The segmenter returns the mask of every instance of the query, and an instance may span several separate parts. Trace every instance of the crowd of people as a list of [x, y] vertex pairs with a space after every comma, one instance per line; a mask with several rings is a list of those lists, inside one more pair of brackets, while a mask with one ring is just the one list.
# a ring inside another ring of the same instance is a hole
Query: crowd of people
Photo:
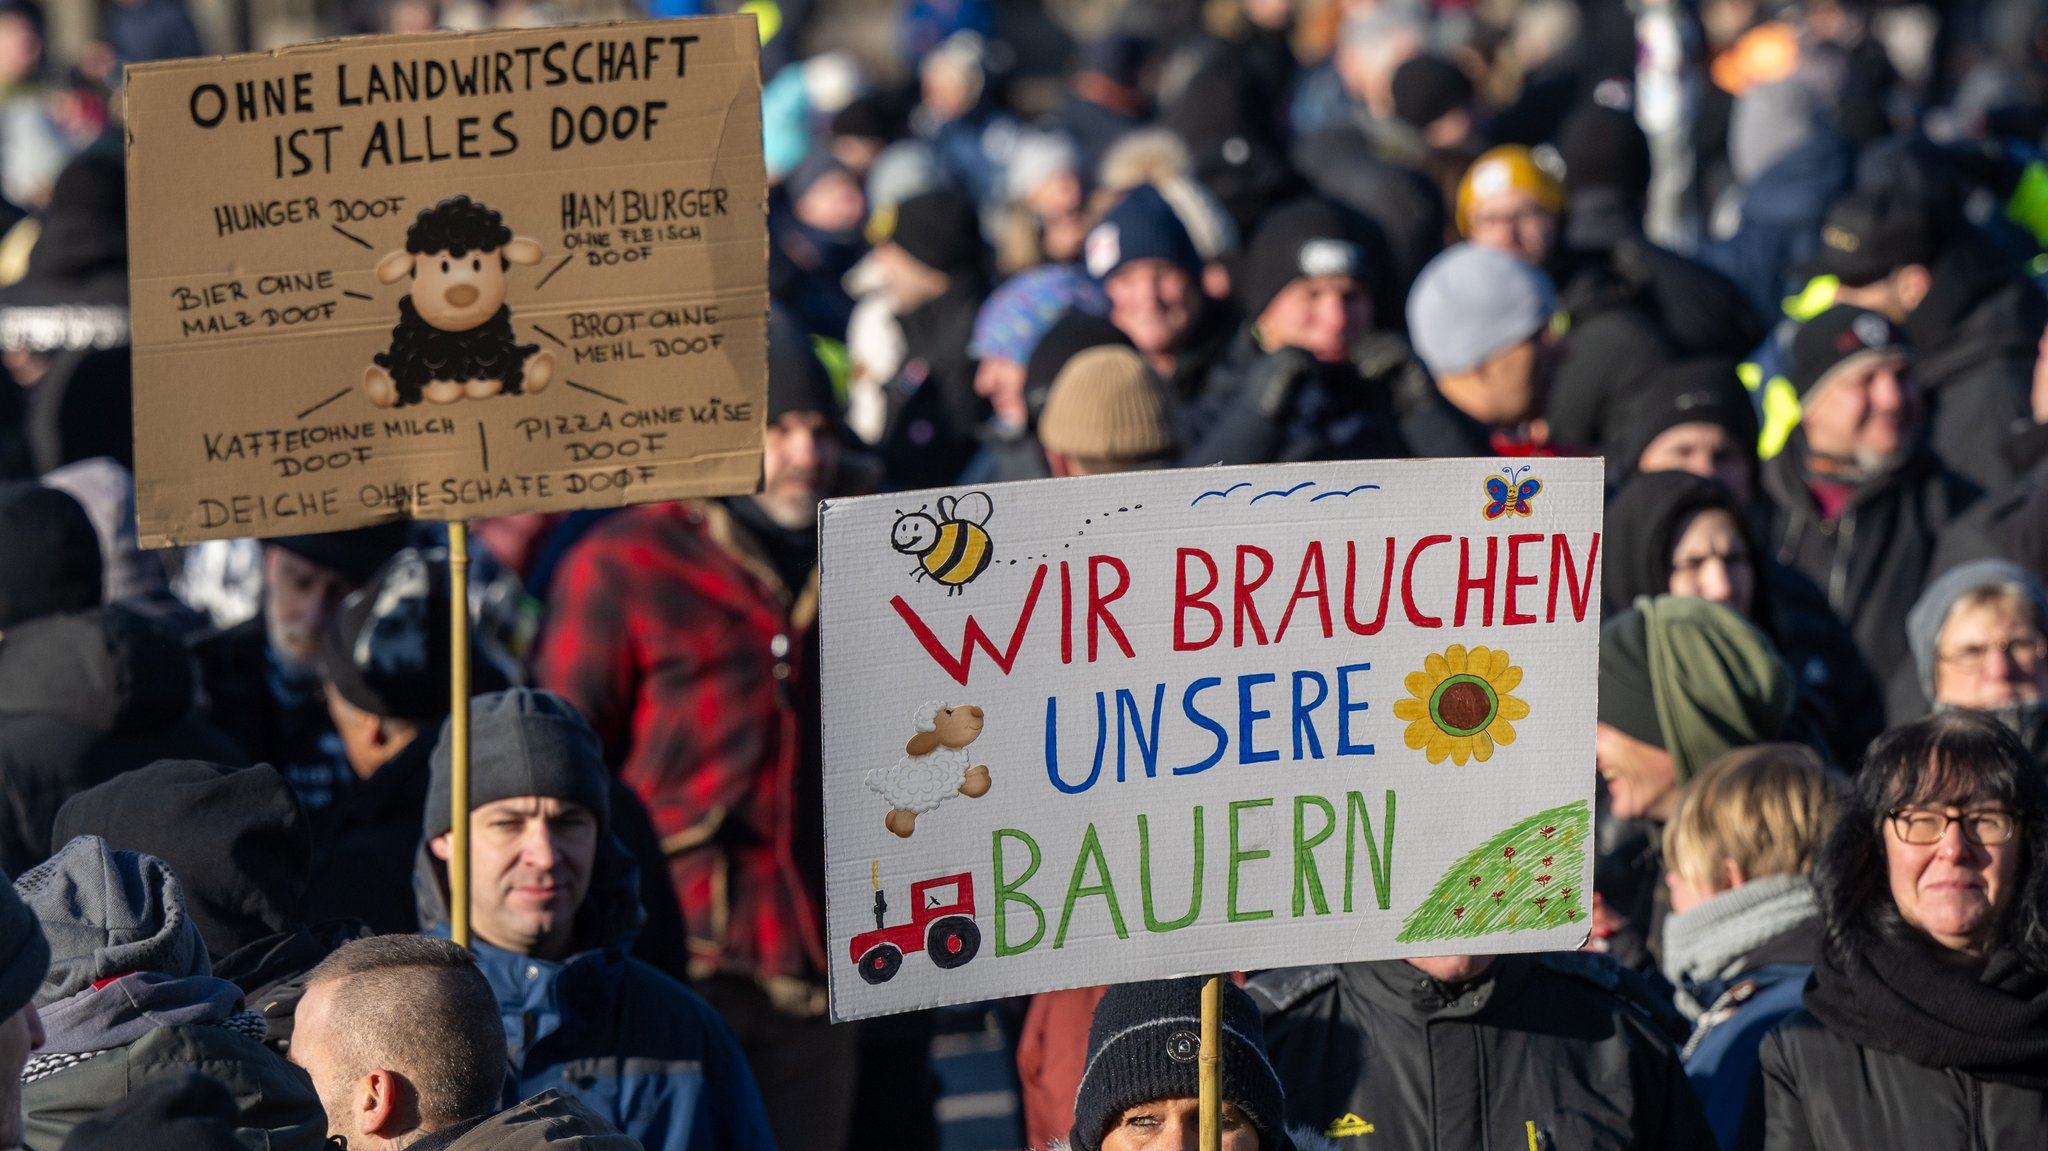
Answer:
[[[117, 0], [87, 57], [52, 66], [37, 4], [0, 0], [0, 712], [0, 1068], [0, 1147], [614, 1149], [934, 1148], [943, 1141], [930, 1014], [833, 1025], [825, 997], [815, 509], [832, 495], [1189, 466], [1441, 456], [1605, 456], [1595, 913], [1582, 951], [1402, 959], [1237, 974], [1224, 993], [1225, 1148], [2041, 1148], [2048, 1134], [2048, 587], [2048, 17], [2031, 4], [1749, 0], [1138, 0], [1058, 13], [972, 0], [911, 0], [851, 42], [844, 12], [796, 1], [745, 6], [762, 18], [771, 310], [762, 484], [754, 495], [480, 521], [467, 604], [451, 603], [444, 535], [424, 523], [151, 551], [136, 545], [120, 65], [199, 50], [181, 0]], [[1192, 1148], [1197, 981], [1072, 990], [990, 1005], [1017, 1102], [997, 1147]], [[450, 618], [473, 613], [469, 946], [451, 944]], [[549, 18], [547, 3], [362, 2], [333, 31]], [[716, 7], [655, 0], [654, 16]]]

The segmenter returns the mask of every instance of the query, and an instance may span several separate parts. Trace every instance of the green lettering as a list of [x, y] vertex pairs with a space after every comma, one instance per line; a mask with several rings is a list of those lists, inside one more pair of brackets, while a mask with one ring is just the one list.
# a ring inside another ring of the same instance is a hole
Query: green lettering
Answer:
[[1383, 911], [1389, 907], [1391, 883], [1391, 855], [1395, 830], [1396, 800], [1395, 792], [1389, 788], [1384, 794], [1384, 848], [1374, 842], [1372, 823], [1362, 794], [1356, 791], [1347, 793], [1347, 829], [1343, 910], [1347, 913], [1353, 911], [1353, 892], [1355, 856], [1359, 830], [1362, 826], [1378, 907]]
[[1201, 806], [1193, 808], [1193, 868], [1192, 889], [1189, 908], [1183, 916], [1170, 921], [1159, 920], [1155, 915], [1149, 854], [1149, 830], [1147, 817], [1140, 813], [1137, 818], [1140, 847], [1140, 873], [1144, 920], [1147, 931], [1155, 933], [1166, 933], [1189, 926], [1199, 915], [1204, 879], [1204, 812]]
[[[1115, 933], [1119, 939], [1128, 939], [1128, 934], [1113, 887], [1110, 875], [1095, 825], [1091, 822], [1087, 827], [1066, 894], [1059, 928], [1053, 946], [1055, 950], [1063, 947], [1076, 903], [1083, 896], [1099, 895], [1104, 896]], [[1088, 862], [1092, 857], [1102, 878], [1099, 885], [1082, 886]]]
[[[1334, 832], [1336, 814], [1333, 805], [1323, 797], [1311, 795], [1296, 796], [1294, 808], [1294, 880], [1292, 914], [1296, 918], [1304, 916], [1306, 905], [1312, 900], [1317, 915], [1327, 915], [1329, 911], [1327, 900], [1316, 867], [1313, 850], [1327, 840]], [[1306, 812], [1312, 806], [1323, 813], [1323, 826], [1314, 836], [1305, 836]]]
[[1235, 801], [1229, 805], [1229, 829], [1230, 849], [1228, 875], [1228, 894], [1227, 917], [1229, 922], [1246, 922], [1271, 918], [1274, 913], [1271, 909], [1240, 912], [1238, 907], [1239, 889], [1239, 864], [1243, 862], [1270, 857], [1271, 852], [1266, 850], [1241, 851], [1239, 847], [1239, 812], [1244, 808], [1271, 807], [1274, 801], [1271, 797], [1266, 799]]
[[[1041, 906], [1035, 900], [1017, 890], [1039, 870], [1041, 862], [1040, 849], [1031, 836], [1018, 829], [996, 829], [992, 839], [993, 871], [996, 890], [994, 917], [995, 955], [999, 957], [1024, 953], [1034, 948], [1041, 940], [1046, 929], [1046, 918]], [[1008, 941], [1007, 922], [1007, 905], [1013, 901], [1026, 905], [1036, 920], [1036, 926], [1029, 939], [1019, 945], [1012, 946]], [[1006, 837], [1020, 841], [1029, 849], [1029, 863], [1024, 872], [1013, 881], [1006, 880], [1003, 842]]]

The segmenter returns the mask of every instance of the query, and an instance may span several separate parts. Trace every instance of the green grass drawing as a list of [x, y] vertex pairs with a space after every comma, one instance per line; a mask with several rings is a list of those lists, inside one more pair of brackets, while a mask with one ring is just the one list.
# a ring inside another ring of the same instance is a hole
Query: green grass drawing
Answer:
[[1405, 920], [1397, 941], [1410, 942], [1472, 938], [1502, 932], [1537, 930], [1589, 923], [1588, 894], [1582, 887], [1587, 846], [1591, 837], [1591, 816], [1587, 802], [1582, 800], [1532, 815], [1483, 842], [1447, 871], [1424, 900]]

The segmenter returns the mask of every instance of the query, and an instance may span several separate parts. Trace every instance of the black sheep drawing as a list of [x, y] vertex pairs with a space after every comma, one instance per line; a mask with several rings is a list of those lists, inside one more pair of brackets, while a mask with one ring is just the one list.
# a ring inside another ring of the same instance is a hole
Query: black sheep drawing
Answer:
[[390, 350], [376, 354], [363, 382], [370, 401], [380, 407], [403, 407], [424, 401], [441, 404], [502, 394], [539, 393], [552, 378], [555, 357], [535, 344], [518, 343], [506, 301], [511, 264], [537, 265], [542, 255], [538, 241], [514, 235], [497, 211], [460, 194], [422, 211], [407, 231], [405, 250], [389, 253], [375, 265], [378, 282], [389, 285], [410, 276], [413, 290], [399, 301], [400, 319], [393, 329]]

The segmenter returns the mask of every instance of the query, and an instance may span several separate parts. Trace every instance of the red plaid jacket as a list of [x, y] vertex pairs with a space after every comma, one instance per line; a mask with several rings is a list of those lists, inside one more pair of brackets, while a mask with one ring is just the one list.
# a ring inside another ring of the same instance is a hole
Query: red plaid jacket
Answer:
[[754, 978], [785, 1006], [809, 1012], [823, 1002], [816, 987], [823, 972], [822, 826], [815, 645], [816, 576], [796, 592], [785, 587], [749, 533], [719, 504], [692, 501], [639, 507], [614, 515], [573, 548], [555, 582], [535, 669], [537, 682], [577, 704], [598, 732], [612, 766], [647, 806], [662, 842], [690, 938], [692, 975], [723, 973]]

